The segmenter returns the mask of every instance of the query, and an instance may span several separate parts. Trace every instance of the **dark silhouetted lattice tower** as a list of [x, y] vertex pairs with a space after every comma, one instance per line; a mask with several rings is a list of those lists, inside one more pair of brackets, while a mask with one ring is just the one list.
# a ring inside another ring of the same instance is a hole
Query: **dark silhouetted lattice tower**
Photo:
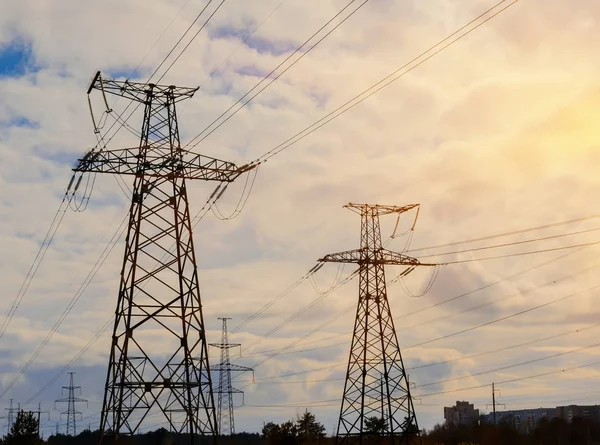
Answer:
[[238, 343], [229, 343], [228, 338], [227, 321], [231, 318], [219, 318], [222, 322], [222, 334], [220, 343], [211, 343], [210, 345], [221, 349], [221, 360], [219, 364], [212, 369], [219, 372], [219, 388], [215, 391], [218, 395], [217, 416], [217, 422], [220, 435], [230, 435], [235, 434], [234, 411], [233, 394], [243, 394], [243, 391], [232, 387], [231, 376], [231, 372], [240, 372], [253, 371], [252, 368], [231, 364], [230, 360], [229, 349], [242, 346]]
[[77, 416], [82, 416], [82, 413], [76, 410], [76, 403], [86, 403], [87, 406], [88, 401], [75, 396], [75, 391], [81, 391], [81, 386], [74, 386], [74, 372], [69, 372], [70, 378], [69, 386], [62, 387], [63, 393], [66, 389], [68, 392], [68, 397], [66, 398], [56, 400], [55, 405], [58, 403], [67, 403], [67, 410], [61, 413], [61, 419], [63, 415], [67, 415], [66, 434], [68, 435], [77, 436], [76, 427]]
[[[109, 150], [91, 150], [80, 160], [74, 171], [130, 175], [134, 177], [124, 258], [122, 268], [100, 426], [102, 436], [134, 435], [151, 411], [159, 415], [172, 431], [189, 434], [190, 443], [197, 443], [200, 435], [216, 435], [215, 412], [191, 224], [186, 181], [192, 179], [230, 183], [251, 167], [238, 168], [232, 163], [192, 153], [181, 148], [175, 103], [192, 97], [197, 89], [105, 79], [97, 73], [88, 91], [99, 90], [104, 94], [121, 96], [143, 105], [144, 111], [140, 141], [138, 147]], [[162, 422], [154, 416], [150, 423]]]
[[361, 216], [361, 241], [359, 249], [327, 255], [318, 261], [325, 262], [352, 263], [359, 265], [359, 296], [355, 323], [337, 432], [337, 443], [358, 443], [383, 441], [390, 444], [405, 444], [420, 443], [419, 430], [405, 370], [387, 296], [384, 265], [404, 265], [410, 268], [435, 265], [420, 263], [417, 259], [385, 249], [382, 245], [379, 216], [390, 214], [401, 214], [419, 205], [395, 206], [351, 204], [344, 206]]
[[18, 412], [17, 408], [14, 407], [13, 402], [14, 399], [10, 399], [10, 403], [9, 408], [4, 408], [7, 412], [7, 417], [6, 415], [7, 421], [6, 434], [10, 434], [12, 426], [14, 423], [14, 416], [15, 412]]

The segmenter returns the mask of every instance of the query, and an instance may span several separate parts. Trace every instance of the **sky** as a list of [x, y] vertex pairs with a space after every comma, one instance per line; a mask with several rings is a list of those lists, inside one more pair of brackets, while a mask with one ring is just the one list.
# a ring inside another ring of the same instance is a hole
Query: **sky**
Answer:
[[[511, 257], [506, 255], [597, 242], [598, 217], [508, 236], [429, 250], [418, 249], [596, 215], [595, 201], [600, 190], [600, 131], [597, 124], [600, 6], [597, 1], [522, 0], [340, 117], [270, 159], [259, 168], [252, 188], [237, 180], [224, 194], [217, 207], [227, 220], [210, 210], [193, 231], [209, 342], [220, 338], [220, 317], [227, 316], [233, 329], [296, 282], [325, 254], [359, 247], [360, 218], [342, 207], [349, 202], [421, 206], [414, 233], [392, 239], [396, 217], [381, 217], [381, 231], [388, 248], [435, 262], [469, 261], [443, 266], [425, 296], [432, 270], [420, 269], [387, 289], [404, 360], [412, 383], [419, 425], [425, 429], [443, 421], [443, 407], [465, 399], [484, 412], [490, 409], [492, 381], [507, 409], [600, 402], [600, 393], [593, 389], [600, 376], [598, 346], [597, 245]], [[51, 420], [43, 423], [45, 437], [65, 424], [54, 404], [69, 377], [65, 373], [28, 404], [24, 404], [84, 349], [114, 313], [124, 242], [121, 238], [83, 293], [80, 288], [127, 213], [129, 177], [123, 185], [108, 175], [98, 175], [85, 211], [67, 211], [26, 293], [20, 290], [62, 200], [76, 160], [97, 143], [86, 92], [96, 70], [117, 78], [145, 82], [188, 28], [192, 30], [158, 71], [158, 77], [174, 62], [160, 82], [201, 88], [177, 109], [183, 144], [189, 142], [346, 5], [346, 1], [267, 0], [260, 2], [225, 1], [203, 30], [193, 20], [206, 3], [199, 0], [138, 0], [105, 2], [0, 0], [0, 271], [2, 316], [14, 313], [0, 341], [0, 406], [8, 408], [10, 401], [51, 411]], [[192, 149], [196, 152], [243, 164], [262, 155], [349, 100], [492, 6], [492, 0], [369, 1], [318, 45], [279, 78], [239, 112]], [[352, 327], [359, 283], [354, 279], [324, 296], [320, 294], [353, 272], [350, 266], [327, 265], [229, 336], [243, 347], [236, 364], [255, 367], [255, 383], [248, 374], [236, 377], [235, 386], [245, 391], [244, 406], [236, 410], [237, 431], [259, 431], [264, 421], [285, 421], [309, 408], [332, 434], [335, 430]], [[110, 343], [106, 331], [69, 367], [89, 404], [80, 406], [82, 426], [97, 428]], [[112, 113], [107, 114], [100, 93], [90, 97], [101, 136], [111, 136], [110, 128], [128, 100], [109, 97]], [[109, 148], [134, 147], [142, 116], [137, 112], [109, 143]], [[192, 215], [201, 210], [214, 186], [197, 181], [188, 186]], [[316, 299], [316, 304], [270, 336], [263, 336]], [[397, 234], [412, 228], [414, 212], [401, 217]], [[540, 238], [544, 240], [479, 251], [471, 249]], [[234, 212], [245, 192], [249, 197], [241, 212]], [[388, 282], [400, 271], [396, 267], [387, 268]], [[195, 32], [200, 31], [180, 57], [174, 60]], [[59, 326], [48, 341], [44, 339], [59, 320]], [[218, 350], [212, 350], [211, 361], [218, 362]]]

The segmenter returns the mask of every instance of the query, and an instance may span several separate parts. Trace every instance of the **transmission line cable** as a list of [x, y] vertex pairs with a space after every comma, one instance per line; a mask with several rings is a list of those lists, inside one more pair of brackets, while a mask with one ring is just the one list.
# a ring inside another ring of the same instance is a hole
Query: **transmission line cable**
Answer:
[[[600, 346], [600, 342], [580, 347], [579, 347], [537, 358], [511, 364], [462, 376], [459, 376], [418, 385], [417, 388], [427, 387], [478, 376], [494, 373], [551, 359], [579, 352]], [[409, 370], [419, 369], [423, 367], [449, 363], [498, 352], [504, 350], [513, 349], [527, 345], [580, 332], [600, 326], [600, 324], [596, 324], [585, 328], [556, 335], [546, 337], [523, 343], [468, 356], [446, 361], [407, 368]], [[337, 377], [321, 379], [272, 382], [265, 382], [265, 380], [271, 380], [285, 376], [291, 376], [301, 374], [305, 372], [296, 372], [298, 373], [285, 374], [281, 376], [277, 376], [255, 380], [253, 383], [290, 384], [298, 384], [317, 383], [344, 380], [344, 377]], [[341, 366], [346, 363], [343, 362], [332, 366], [309, 371], [310, 372]]]
[[[198, 30], [171, 63], [157, 81], [160, 82], [185, 52], [197, 37], [204, 29], [208, 23], [218, 11], [221, 7], [224, 4], [225, 0], [221, 0], [214, 10]], [[210, 0], [205, 7], [201, 12], [198, 17], [199, 18], [206, 9], [212, 2], [214, 0]], [[189, 31], [195, 22], [190, 25], [190, 26], [184, 35]], [[180, 43], [183, 37], [179, 40], [174, 48]], [[160, 67], [160, 65], [157, 69], [157, 72]]]
[[[159, 64], [149, 77], [147, 82], [150, 82], [169, 58], [175, 51], [181, 42], [182, 42], [193, 27], [200, 19], [206, 10], [214, 0], [209, 0], [205, 6], [195, 18], [180, 38]], [[118, 116], [108, 130], [107, 133], [110, 133], [114, 126], [120, 121], [121, 124], [108, 139], [105, 146], [109, 144], [120, 130], [129, 120], [141, 105], [141, 103], [137, 103], [136, 105], [129, 115], [124, 120], [122, 117], [133, 104], [131, 101]], [[179, 53], [176, 60], [180, 58], [187, 49], [193, 40], [197, 37], [198, 32], [187, 45], [184, 50]], [[163, 79], [173, 66], [175, 62], [166, 69], [157, 81], [158, 82]], [[202, 26], [203, 29], [214, 14], [214, 12], [207, 21]], [[217, 9], [221, 6], [220, 4]]]
[[500, 302], [504, 302], [517, 297], [527, 295], [531, 293], [539, 291], [541, 289], [572, 279], [577, 276], [598, 268], [600, 265], [594, 265], [596, 266], [587, 267], [577, 272], [569, 274], [560, 278], [551, 280], [543, 284], [531, 288], [527, 290], [517, 292], [511, 295], [505, 296], [472, 306], [459, 311], [444, 315], [428, 320], [425, 322], [419, 322], [412, 325], [404, 326], [396, 330], [409, 330], [424, 324], [422, 323], [429, 324], [452, 318], [459, 315], [481, 309], [495, 304]]
[[270, 330], [262, 336], [249, 344], [248, 347], [252, 347], [273, 334], [294, 320], [301, 315], [305, 313], [316, 305], [322, 301], [334, 291], [334, 290], [352, 280], [358, 274], [358, 270], [356, 270], [329, 291], [321, 295], [299, 310], [290, 316], [285, 320], [275, 327]]
[[148, 51], [129, 75], [126, 80], [130, 80], [147, 58], [157, 45], [162, 39], [173, 24], [178, 16], [179, 16], [188, 4], [189, 4], [190, 0], [186, 0], [175, 15], [174, 15], [169, 23], [160, 35], [154, 42]]
[[22, 301], [38, 271], [41, 264], [65, 216], [70, 198], [69, 194], [73, 181], [74, 175], [66, 190], [62, 200], [42, 241], [35, 257], [26, 275], [16, 296], [10, 306], [7, 314], [0, 328], [0, 339], [2, 339]]
[[600, 213], [577, 218], [548, 224], [525, 228], [485, 236], [447, 243], [412, 249], [408, 250], [410, 253], [441, 248], [482, 241], [486, 241], [492, 239], [509, 236], [531, 232], [560, 226], [567, 225], [590, 220], [600, 218]]
[[[93, 345], [110, 326], [114, 320], [114, 316], [112, 316], [95, 334], [88, 344], [81, 349], [68, 364], [64, 367], [35, 395], [31, 397], [32, 400], [36, 398], [42, 393], [44, 392], [59, 378]], [[125, 233], [125, 227], [120, 230], [127, 218], [126, 216], [125, 218], [113, 236], [111, 242], [114, 240], [107, 255], [103, 259], [104, 252], [103, 252], [90, 272], [88, 276], [90, 279], [86, 280], [80, 289], [79, 295], [75, 302], [81, 297], [104, 262], [114, 247], [117, 241], [122, 238]], [[219, 185], [203, 206], [194, 217], [192, 227], [194, 228], [208, 212], [208, 207], [214, 203], [220, 196], [215, 197], [216, 193], [219, 189]], [[33, 358], [27, 367], [27, 369], [39, 354], [39, 352]], [[171, 250], [175, 247], [175, 243], [171, 248]], [[53, 335], [52, 329], [49, 335]], [[68, 311], [67, 316], [70, 311], [67, 306]], [[17, 379], [18, 380], [22, 374], [20, 374]], [[40, 350], [44, 348], [45, 344]]]
[[[343, 12], [359, 0], [352, 0], [338, 12], [306, 40], [289, 56], [266, 75], [253, 87], [189, 142], [186, 146], [191, 145], [191, 150], [208, 137], [236, 114], [257, 96], [277, 80], [305, 56], [311, 52], [316, 47], [326, 38], [357, 12], [361, 8], [370, 0], [364, 0], [353, 10], [348, 15], [344, 17], [330, 30], [315, 43], [304, 51], [301, 50], [308, 45], [312, 39], [318, 35], [334, 21], [343, 14]], [[280, 72], [274, 76], [278, 69], [280, 68], [299, 52], [302, 54], [288, 66]], [[250, 94], [261, 86], [267, 79], [269, 82], [246, 100], [245, 100]], [[238, 104], [242, 104], [237, 109], [224, 118], [229, 112], [235, 108]], [[215, 128], [211, 128], [216, 124]]]
[[[406, 370], [415, 370], [447, 364], [493, 354], [523, 347], [542, 342], [572, 335], [600, 327], [600, 323], [596, 323], [575, 330], [563, 332], [562, 333], [539, 338], [490, 350], [446, 360], [407, 367]], [[335, 364], [323, 367], [315, 368], [307, 370], [254, 379], [254, 383], [260, 384], [260, 383], [283, 378], [312, 373], [336, 368], [348, 364], [345, 362], [340, 362]], [[307, 380], [304, 382], [311, 383], [318, 382], [316, 380]], [[285, 384], [287, 381], [281, 382], [273, 382]]]
[[[590, 363], [546, 372], [537, 374], [509, 379], [502, 381], [495, 381], [496, 385], [507, 384], [546, 376], [553, 375], [570, 371], [600, 365], [600, 361], [596, 361]], [[468, 387], [432, 392], [430, 393], [420, 394], [416, 397], [426, 397], [470, 390], [489, 387], [491, 383], [488, 384], [476, 385]]]
[[509, 1], [507, 0], [502, 0], [457, 30], [393, 72], [331, 112], [327, 114], [309, 126], [268, 151], [260, 157], [255, 160], [254, 163], [263, 163], [275, 155], [295, 144], [346, 112], [424, 63], [500, 14], [511, 6], [517, 3], [520, 0], [513, 0], [498, 11], [494, 11]]
[[[559, 260], [561, 260], [583, 249], [582, 247], [578, 250], [567, 253], [528, 268], [515, 274], [505, 277], [472, 290], [447, 299], [442, 301], [425, 307], [409, 313], [394, 317], [395, 321], [439, 306], [454, 301], [458, 300], [496, 285], [523, 275]], [[343, 337], [351, 334], [353, 332], [346, 332], [341, 334], [337, 334], [321, 339], [301, 344], [300, 346], [304, 346], [308, 344], [320, 342], [335, 338]], [[274, 350], [260, 351], [250, 354], [246, 354], [246, 356], [253, 355], [261, 355], [267, 353], [288, 350], [289, 346], [285, 348]], [[332, 321], [356, 308], [355, 304], [333, 317]], [[318, 348], [303, 349], [302, 352], [306, 352], [321, 349], [322, 347], [316, 347]], [[324, 347], [332, 347], [346, 344], [341, 342], [325, 346]], [[388, 284], [389, 287], [398, 280], [393, 279]], [[578, 273], [582, 273], [592, 268], [587, 268]], [[565, 279], [577, 274], [573, 274], [563, 278]], [[543, 285], [546, 286], [552, 284], [552, 282]], [[289, 351], [285, 353], [291, 353], [295, 351]], [[307, 336], [302, 337], [307, 339]]]
[[201, 89], [204, 84], [213, 76], [224, 69], [227, 63], [240, 48], [245, 45], [250, 38], [271, 18], [282, 5], [289, 0], [281, 0], [263, 19], [258, 25], [258, 26], [254, 28], [226, 58], [219, 64], [219, 68], [212, 70], [208, 76], [200, 83], [199, 88]]
[[591, 246], [600, 244], [600, 241], [592, 241], [594, 242], [583, 243], [564, 246], [553, 248], [542, 249], [538, 250], [514, 253], [507, 254], [487, 257], [460, 260], [448, 261], [441, 263], [441, 265], [445, 265], [462, 264], [472, 262], [484, 261], [491, 260], [500, 259], [544, 253], [559, 251], [578, 248]]
[[600, 287], [600, 285], [597, 285], [582, 291], [570, 294], [566, 296], [560, 297], [545, 303], [528, 308], [509, 315], [497, 318], [490, 321], [441, 336], [402, 348], [405, 350], [422, 346], [469, 332], [487, 326], [516, 317], [553, 304], [585, 294]]
[[542, 237], [512, 242], [481, 247], [445, 252], [438, 252], [420, 256], [419, 258], [428, 258], [436, 256], [440, 256], [453, 255], [462, 253], [473, 252], [492, 249], [501, 248], [524, 244], [555, 239], [589, 233], [599, 231], [600, 228], [592, 228], [583, 230]]
[[5, 386], [0, 394], [0, 400], [9, 392], [25, 373], [49, 342], [58, 329], [70, 313], [85, 291], [118, 242], [120, 238], [119, 234], [124, 226], [128, 218], [126, 216], [121, 222], [115, 233], [104, 249], [100, 257], [96, 262], [91, 270], [86, 277], [84, 281], [69, 302], [67, 306], [46, 336], [30, 358], [15, 377], [11, 380], [9, 384]]
[[459, 376], [428, 383], [417, 385], [417, 388], [429, 387], [454, 381], [462, 380], [466, 378], [474, 377], [502, 371], [543, 361], [558, 357], [560, 357], [600, 346], [600, 343], [596, 343], [556, 353], [541, 357], [507, 365], [488, 370], [478, 372], [467, 375]]

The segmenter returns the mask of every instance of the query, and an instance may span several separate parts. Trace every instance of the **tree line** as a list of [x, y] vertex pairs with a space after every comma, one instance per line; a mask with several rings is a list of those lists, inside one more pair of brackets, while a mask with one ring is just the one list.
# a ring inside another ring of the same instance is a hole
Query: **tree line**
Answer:
[[[436, 425], [431, 431], [423, 431], [421, 437], [422, 445], [600, 445], [600, 422], [576, 417], [570, 422], [557, 418], [540, 420], [528, 434], [517, 430], [509, 419], [503, 419], [497, 426], [478, 422], [468, 425]], [[325, 426], [311, 413], [307, 411], [298, 417], [279, 424], [272, 422], [264, 423], [260, 433], [240, 433], [220, 438], [221, 445], [333, 445], [336, 438], [327, 436]], [[0, 445], [84, 445], [97, 444], [100, 436], [98, 431], [85, 430], [76, 436], [52, 435], [45, 441], [39, 438], [38, 421], [32, 413], [20, 411], [9, 433], [0, 441]], [[125, 438], [114, 443], [108, 435], [102, 444], [161, 445], [189, 445], [189, 436], [171, 432], [163, 428], [154, 431]], [[370, 418], [365, 423], [367, 433], [365, 443], [378, 443], [380, 434], [388, 427], [382, 419]], [[211, 438], [203, 438], [202, 445], [213, 445]], [[419, 444], [418, 439], [408, 443]]]

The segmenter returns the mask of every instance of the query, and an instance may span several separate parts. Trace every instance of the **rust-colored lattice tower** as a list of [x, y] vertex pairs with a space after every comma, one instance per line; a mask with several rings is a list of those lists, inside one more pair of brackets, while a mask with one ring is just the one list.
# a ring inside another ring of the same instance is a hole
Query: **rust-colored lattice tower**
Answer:
[[98, 89], [104, 94], [114, 94], [142, 104], [144, 112], [140, 142], [138, 147], [112, 150], [91, 150], [80, 160], [74, 171], [130, 175], [134, 177], [125, 250], [121, 274], [100, 426], [102, 435], [117, 439], [137, 433], [151, 415], [153, 425], [166, 423], [171, 431], [186, 433], [194, 445], [203, 436], [215, 436], [217, 432], [214, 404], [191, 224], [186, 181], [193, 179], [231, 183], [245, 170], [231, 163], [195, 154], [181, 148], [176, 110], [177, 102], [192, 97], [197, 89], [104, 79], [97, 73], [88, 91]]
[[420, 263], [417, 259], [385, 249], [382, 245], [379, 216], [390, 214], [401, 214], [419, 205], [394, 206], [359, 204], [351, 204], [344, 206], [361, 216], [361, 241], [359, 249], [327, 255], [318, 261], [325, 262], [351, 263], [359, 265], [359, 297], [337, 432], [337, 443], [361, 443], [382, 442], [392, 444], [409, 444], [420, 443], [419, 431], [409, 387], [387, 295], [384, 265], [403, 265], [409, 268], [434, 265]]

